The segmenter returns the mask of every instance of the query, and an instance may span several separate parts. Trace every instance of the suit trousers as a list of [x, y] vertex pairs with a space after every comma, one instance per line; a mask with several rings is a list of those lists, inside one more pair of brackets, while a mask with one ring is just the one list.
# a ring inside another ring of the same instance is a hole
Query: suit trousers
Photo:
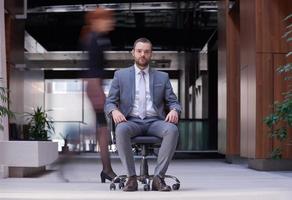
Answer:
[[165, 175], [176, 148], [179, 134], [178, 129], [176, 125], [162, 120], [157, 117], [151, 117], [143, 119], [138, 118], [134, 117], [129, 117], [126, 122], [119, 123], [116, 127], [116, 143], [118, 151], [122, 164], [125, 168], [129, 176], [133, 176], [137, 174], [136, 173], [133, 153], [132, 151], [131, 138], [140, 135], [151, 135], [156, 136], [162, 138], [162, 142], [159, 151], [157, 160], [157, 164], [154, 171], [154, 175], [158, 175], [162, 177]]

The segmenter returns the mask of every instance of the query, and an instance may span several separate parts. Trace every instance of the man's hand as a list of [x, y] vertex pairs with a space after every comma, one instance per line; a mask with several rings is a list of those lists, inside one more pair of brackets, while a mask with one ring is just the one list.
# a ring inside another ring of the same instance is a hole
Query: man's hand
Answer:
[[112, 114], [112, 117], [115, 123], [116, 124], [127, 121], [124, 115], [118, 110], [113, 110], [111, 114]]
[[173, 110], [171, 110], [168, 114], [165, 119], [166, 122], [168, 122], [176, 124], [178, 123], [178, 115], [177, 111]]

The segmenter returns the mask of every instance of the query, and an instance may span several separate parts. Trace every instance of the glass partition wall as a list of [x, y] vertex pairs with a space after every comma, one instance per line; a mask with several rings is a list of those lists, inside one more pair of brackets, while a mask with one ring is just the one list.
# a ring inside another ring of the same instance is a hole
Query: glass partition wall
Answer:
[[51, 79], [45, 81], [45, 106], [49, 114], [52, 118], [54, 122], [55, 130], [55, 134], [51, 136], [53, 141], [58, 141], [59, 145], [59, 151], [61, 151], [63, 146], [68, 146], [70, 151], [80, 151], [87, 148], [85, 144], [89, 143], [88, 141], [95, 139], [89, 137], [84, 140], [82, 140], [83, 131], [87, 133], [86, 135], [92, 135], [88, 129], [90, 126], [90, 122], [85, 119], [85, 115], [87, 120], [88, 113], [83, 112], [90, 109], [85, 109], [89, 105], [85, 102], [84, 93], [84, 81], [81, 79]]

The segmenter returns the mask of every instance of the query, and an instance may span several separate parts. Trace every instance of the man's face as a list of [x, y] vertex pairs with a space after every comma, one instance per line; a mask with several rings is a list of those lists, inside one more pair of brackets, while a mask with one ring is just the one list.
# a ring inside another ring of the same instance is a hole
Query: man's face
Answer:
[[132, 55], [133, 55], [136, 65], [141, 69], [145, 69], [148, 65], [151, 59], [152, 53], [151, 44], [148, 43], [138, 42], [135, 47], [132, 51]]

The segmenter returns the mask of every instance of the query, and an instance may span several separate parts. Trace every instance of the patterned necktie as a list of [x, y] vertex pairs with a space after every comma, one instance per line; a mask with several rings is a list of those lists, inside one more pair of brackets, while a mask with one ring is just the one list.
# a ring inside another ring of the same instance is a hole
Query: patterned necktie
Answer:
[[140, 118], [143, 119], [146, 117], [146, 87], [145, 72], [141, 70], [139, 73], [140, 74], [139, 85], [139, 98], [138, 103], [139, 101], [138, 109], [138, 113]]

